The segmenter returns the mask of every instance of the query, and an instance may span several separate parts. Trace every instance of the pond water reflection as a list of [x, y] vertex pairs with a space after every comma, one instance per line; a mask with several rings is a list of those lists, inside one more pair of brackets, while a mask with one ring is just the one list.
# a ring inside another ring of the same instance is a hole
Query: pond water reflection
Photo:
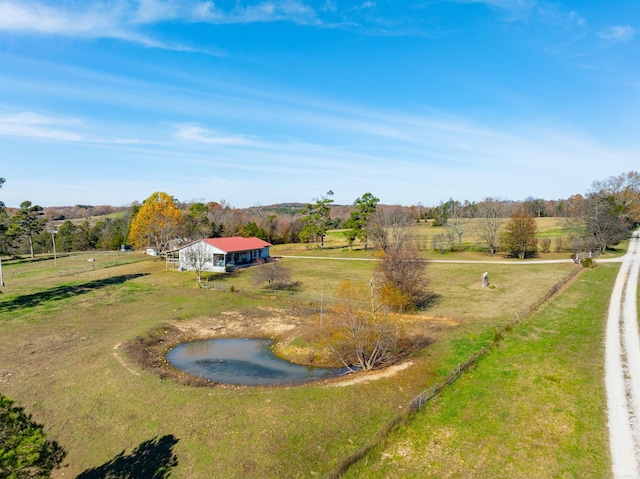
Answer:
[[303, 366], [289, 362], [277, 357], [270, 348], [273, 342], [269, 339], [210, 339], [183, 343], [178, 345], [169, 352], [166, 357], [171, 365], [181, 370], [196, 376], [205, 378], [215, 382], [237, 385], [290, 385], [325, 378], [334, 377], [344, 373], [346, 369], [336, 368], [316, 368]]

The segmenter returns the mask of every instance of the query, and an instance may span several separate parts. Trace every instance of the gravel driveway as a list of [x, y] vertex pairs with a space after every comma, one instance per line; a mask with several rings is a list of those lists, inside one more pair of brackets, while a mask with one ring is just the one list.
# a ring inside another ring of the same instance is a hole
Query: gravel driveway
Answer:
[[640, 479], [640, 338], [638, 326], [637, 292], [640, 267], [640, 232], [635, 232], [626, 255], [622, 259], [622, 264], [613, 291], [609, 308], [606, 336], [605, 378], [607, 393], [608, 411], [608, 421], [613, 472], [614, 479]]

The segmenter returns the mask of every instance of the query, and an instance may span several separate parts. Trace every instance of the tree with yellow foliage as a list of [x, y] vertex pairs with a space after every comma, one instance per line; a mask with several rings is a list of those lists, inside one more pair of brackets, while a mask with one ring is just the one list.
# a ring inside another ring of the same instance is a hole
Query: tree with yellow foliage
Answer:
[[166, 249], [170, 241], [179, 235], [182, 227], [183, 217], [182, 213], [176, 205], [174, 199], [165, 192], [155, 192], [144, 201], [137, 214], [132, 221], [129, 236], [129, 241], [135, 248], [154, 247], [160, 252]]

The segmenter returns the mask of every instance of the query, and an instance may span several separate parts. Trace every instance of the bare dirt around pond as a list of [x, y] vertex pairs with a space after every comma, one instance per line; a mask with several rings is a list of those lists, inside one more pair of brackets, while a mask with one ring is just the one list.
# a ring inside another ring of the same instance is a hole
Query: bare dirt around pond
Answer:
[[[138, 337], [122, 345], [118, 344], [114, 348], [114, 354], [120, 363], [133, 374], [139, 374], [127, 364], [120, 352], [124, 352], [145, 369], [165, 378], [175, 380], [185, 385], [200, 387], [222, 386], [221, 384], [185, 373], [171, 366], [166, 359], [167, 352], [176, 345], [184, 342], [220, 338], [269, 338], [275, 341], [273, 348], [274, 352], [285, 359], [300, 364], [318, 367], [341, 367], [342, 365], [320, 354], [315, 348], [291, 344], [295, 339], [316, 329], [318, 321], [317, 315], [308, 315], [303, 311], [282, 310], [277, 308], [259, 307], [251, 310], [224, 312], [215, 317], [200, 317], [167, 323], [143, 336]], [[335, 378], [322, 380], [333, 385], [345, 386], [390, 376], [411, 366], [411, 360], [405, 360], [377, 370], [352, 374], [345, 378]], [[409, 320], [413, 323], [414, 333], [419, 330], [421, 335], [428, 334], [429, 342], [433, 342], [445, 331], [460, 324], [459, 322], [448, 318], [435, 318], [412, 315]], [[227, 387], [242, 387], [223, 385]]]

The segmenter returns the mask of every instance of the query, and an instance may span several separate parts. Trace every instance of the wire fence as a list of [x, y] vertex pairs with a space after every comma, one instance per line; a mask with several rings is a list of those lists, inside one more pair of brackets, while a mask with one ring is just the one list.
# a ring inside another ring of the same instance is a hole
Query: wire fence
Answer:
[[465, 371], [476, 364], [479, 359], [485, 355], [503, 338], [504, 334], [516, 324], [523, 320], [527, 319], [531, 314], [555, 295], [566, 285], [582, 271], [582, 268], [575, 268], [569, 275], [549, 289], [546, 293], [533, 303], [523, 310], [515, 313], [515, 320], [496, 333], [492, 342], [475, 353], [465, 362], [457, 366], [443, 378], [418, 395], [411, 402], [409, 407], [413, 410], [419, 410], [431, 399], [439, 393], [446, 387], [451, 384], [460, 376], [461, 372]]
[[7, 267], [11, 268], [14, 262], [5, 260], [2, 264], [5, 270], [4, 281], [12, 287], [35, 283], [49, 279], [67, 277], [124, 265], [147, 261], [149, 257], [116, 251], [94, 251], [83, 253], [62, 253], [56, 256], [50, 255], [39, 255], [36, 260], [17, 260], [21, 262], [31, 262], [35, 264], [48, 263], [50, 267], [28, 270], [14, 276], [13, 271]]
[[[463, 363], [459, 364], [445, 376], [413, 398], [409, 405], [408, 414], [418, 411], [447, 387], [456, 381], [463, 372], [476, 365], [479, 359], [491, 351], [503, 338], [504, 334], [520, 322], [528, 318], [535, 311], [555, 295], [584, 269], [580, 267], [575, 269], [565, 278], [553, 286], [542, 296], [532, 304], [523, 310], [515, 313], [515, 320], [496, 333], [491, 343], [473, 354]], [[368, 444], [348, 457], [333, 471], [327, 474], [326, 478], [336, 479], [342, 476], [348, 468], [362, 458], [379, 443], [383, 441], [396, 426], [406, 420], [408, 416], [407, 412], [396, 414]]]
[[[341, 304], [344, 300], [336, 297], [322, 294], [305, 293], [296, 291], [276, 289], [245, 289], [245, 287], [236, 287], [231, 284], [223, 282], [215, 282], [207, 280], [203, 285], [205, 289], [218, 292], [235, 292], [248, 293], [279, 299], [291, 301], [292, 303], [303, 304], [308, 308], [310, 307], [320, 312], [322, 308], [333, 308], [337, 305]], [[372, 302], [362, 301], [350, 301], [356, 309], [371, 310], [372, 306]], [[375, 304], [375, 309], [379, 310], [379, 305]]]
[[573, 270], [569, 275], [549, 289], [546, 293], [535, 302], [527, 307], [523, 311], [516, 313], [516, 323], [518, 319], [525, 319], [531, 315], [538, 308], [556, 294], [583, 270], [583, 268], [579, 267]]

